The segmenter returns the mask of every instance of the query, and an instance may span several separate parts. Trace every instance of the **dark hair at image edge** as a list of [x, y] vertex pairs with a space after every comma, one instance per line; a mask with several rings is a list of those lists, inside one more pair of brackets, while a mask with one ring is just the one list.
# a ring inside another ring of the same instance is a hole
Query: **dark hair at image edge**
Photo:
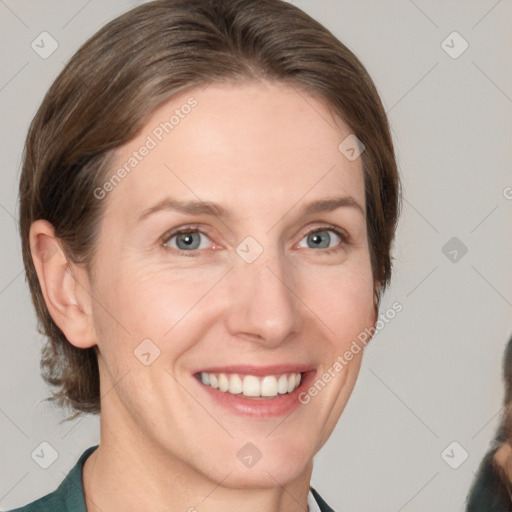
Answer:
[[53, 225], [70, 261], [84, 265], [89, 272], [94, 268], [94, 244], [101, 217], [103, 202], [94, 197], [94, 190], [104, 182], [114, 151], [135, 137], [153, 112], [174, 94], [188, 87], [209, 83], [265, 80], [278, 81], [318, 98], [343, 119], [366, 147], [361, 157], [363, 162], [370, 254], [377, 302], [391, 278], [391, 249], [401, 204], [400, 184], [388, 121], [374, 84], [359, 60], [323, 26], [295, 6], [280, 0], [161, 0], [142, 5], [111, 21], [84, 44], [70, 60], [48, 91], [30, 127], [26, 140], [20, 184], [20, 225], [24, 264], [41, 331], [48, 339], [42, 353], [41, 367], [44, 380], [55, 389], [50, 399], [75, 411], [69, 420], [82, 413], [100, 413], [100, 387], [96, 348], [84, 349], [74, 347], [55, 324], [46, 307], [33, 263], [29, 241], [30, 226], [36, 219], [45, 219]]
[[502, 365], [502, 374], [505, 387], [503, 406], [500, 413], [500, 419], [496, 433], [475, 474], [466, 500], [466, 512], [471, 512], [511, 510], [512, 483], [509, 477], [510, 469], [512, 465], [512, 452], [508, 454], [504, 463], [497, 461], [495, 457], [498, 450], [506, 444], [512, 445], [512, 335], [508, 342], [504, 353]]

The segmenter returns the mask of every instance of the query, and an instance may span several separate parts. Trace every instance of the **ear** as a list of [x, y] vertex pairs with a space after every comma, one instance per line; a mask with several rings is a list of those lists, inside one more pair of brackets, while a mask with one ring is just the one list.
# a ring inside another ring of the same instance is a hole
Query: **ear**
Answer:
[[92, 298], [90, 294], [90, 287], [89, 278], [86, 270], [73, 263], [69, 263], [63, 249], [61, 241], [55, 236], [55, 231], [51, 223], [45, 220], [37, 220], [32, 223], [29, 236], [32, 258], [46, 305], [52, 318], [71, 344], [79, 348], [88, 348], [96, 345], [96, 339], [92, 317]]

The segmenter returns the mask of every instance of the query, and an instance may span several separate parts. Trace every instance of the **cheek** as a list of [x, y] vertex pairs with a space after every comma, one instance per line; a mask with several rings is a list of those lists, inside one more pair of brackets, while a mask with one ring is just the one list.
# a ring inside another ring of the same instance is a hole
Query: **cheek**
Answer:
[[[95, 323], [99, 325], [104, 335], [103, 340], [109, 333], [109, 341], [116, 338], [118, 343], [130, 343], [136, 345], [146, 338], [153, 340], [160, 348], [164, 349], [164, 340], [172, 338], [173, 332], [183, 325], [197, 322], [211, 306], [209, 292], [227, 269], [174, 268], [170, 266], [129, 264], [121, 261], [108, 273], [105, 266], [103, 283], [106, 284], [95, 291], [101, 299], [101, 306], [96, 308]], [[178, 351], [184, 348], [174, 339], [173, 350]], [[181, 343], [186, 345], [186, 339]]]
[[369, 265], [357, 265], [350, 267], [330, 267], [328, 271], [324, 268], [311, 272], [303, 279], [302, 294], [304, 301], [318, 317], [328, 328], [332, 338], [343, 344], [347, 339], [351, 339], [369, 325], [373, 325], [376, 319], [376, 314], [374, 306], [374, 290], [371, 269]]

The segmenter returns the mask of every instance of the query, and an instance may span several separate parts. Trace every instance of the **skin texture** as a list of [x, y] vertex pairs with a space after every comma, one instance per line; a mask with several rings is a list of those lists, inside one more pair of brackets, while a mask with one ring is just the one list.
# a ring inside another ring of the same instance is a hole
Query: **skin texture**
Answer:
[[[359, 333], [377, 322], [366, 225], [362, 158], [350, 162], [337, 148], [352, 131], [316, 98], [279, 83], [213, 84], [182, 91], [156, 111], [136, 138], [116, 152], [112, 173], [129, 160], [159, 125], [193, 96], [198, 104], [102, 199], [105, 210], [97, 240], [92, 277], [82, 268], [67, 262], [50, 223], [36, 220], [31, 231], [34, 260], [49, 311], [70, 342], [80, 348], [98, 345], [101, 388], [101, 445], [86, 462], [83, 477], [88, 511], [138, 510], [287, 511], [305, 510], [314, 456], [329, 437], [351, 394], [361, 365], [362, 350], [310, 402], [281, 417], [249, 417], [229, 411], [212, 399], [193, 375], [202, 368], [240, 364], [260, 366], [280, 364], [308, 364], [321, 376], [348, 348]], [[146, 211], [167, 198], [218, 202], [233, 215], [229, 218], [164, 210], [139, 218]], [[206, 234], [192, 256], [178, 252], [175, 238], [166, 243], [163, 236], [171, 229], [191, 226]], [[302, 208], [311, 201], [350, 195], [363, 209], [347, 206], [332, 211], [304, 215]], [[329, 249], [316, 247], [307, 236], [310, 229], [328, 229], [331, 224], [349, 235], [347, 243], [328, 230]], [[144, 339], [150, 339], [161, 353], [150, 366], [143, 365], [133, 352]], [[252, 236], [264, 251], [249, 265], [235, 249], [248, 236]], [[254, 467], [244, 467], [236, 453], [249, 441], [263, 454]]]

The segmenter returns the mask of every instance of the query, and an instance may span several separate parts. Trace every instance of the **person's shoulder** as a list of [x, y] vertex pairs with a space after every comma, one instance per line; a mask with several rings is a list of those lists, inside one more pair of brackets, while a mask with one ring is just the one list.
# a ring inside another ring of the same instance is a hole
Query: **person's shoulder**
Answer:
[[82, 479], [82, 471], [84, 463], [87, 458], [98, 446], [89, 447], [89, 448], [83, 452], [79, 459], [56, 490], [41, 497], [32, 502], [17, 508], [7, 511], [10, 512], [66, 512], [70, 511], [77, 512], [86, 512], [83, 490]]

